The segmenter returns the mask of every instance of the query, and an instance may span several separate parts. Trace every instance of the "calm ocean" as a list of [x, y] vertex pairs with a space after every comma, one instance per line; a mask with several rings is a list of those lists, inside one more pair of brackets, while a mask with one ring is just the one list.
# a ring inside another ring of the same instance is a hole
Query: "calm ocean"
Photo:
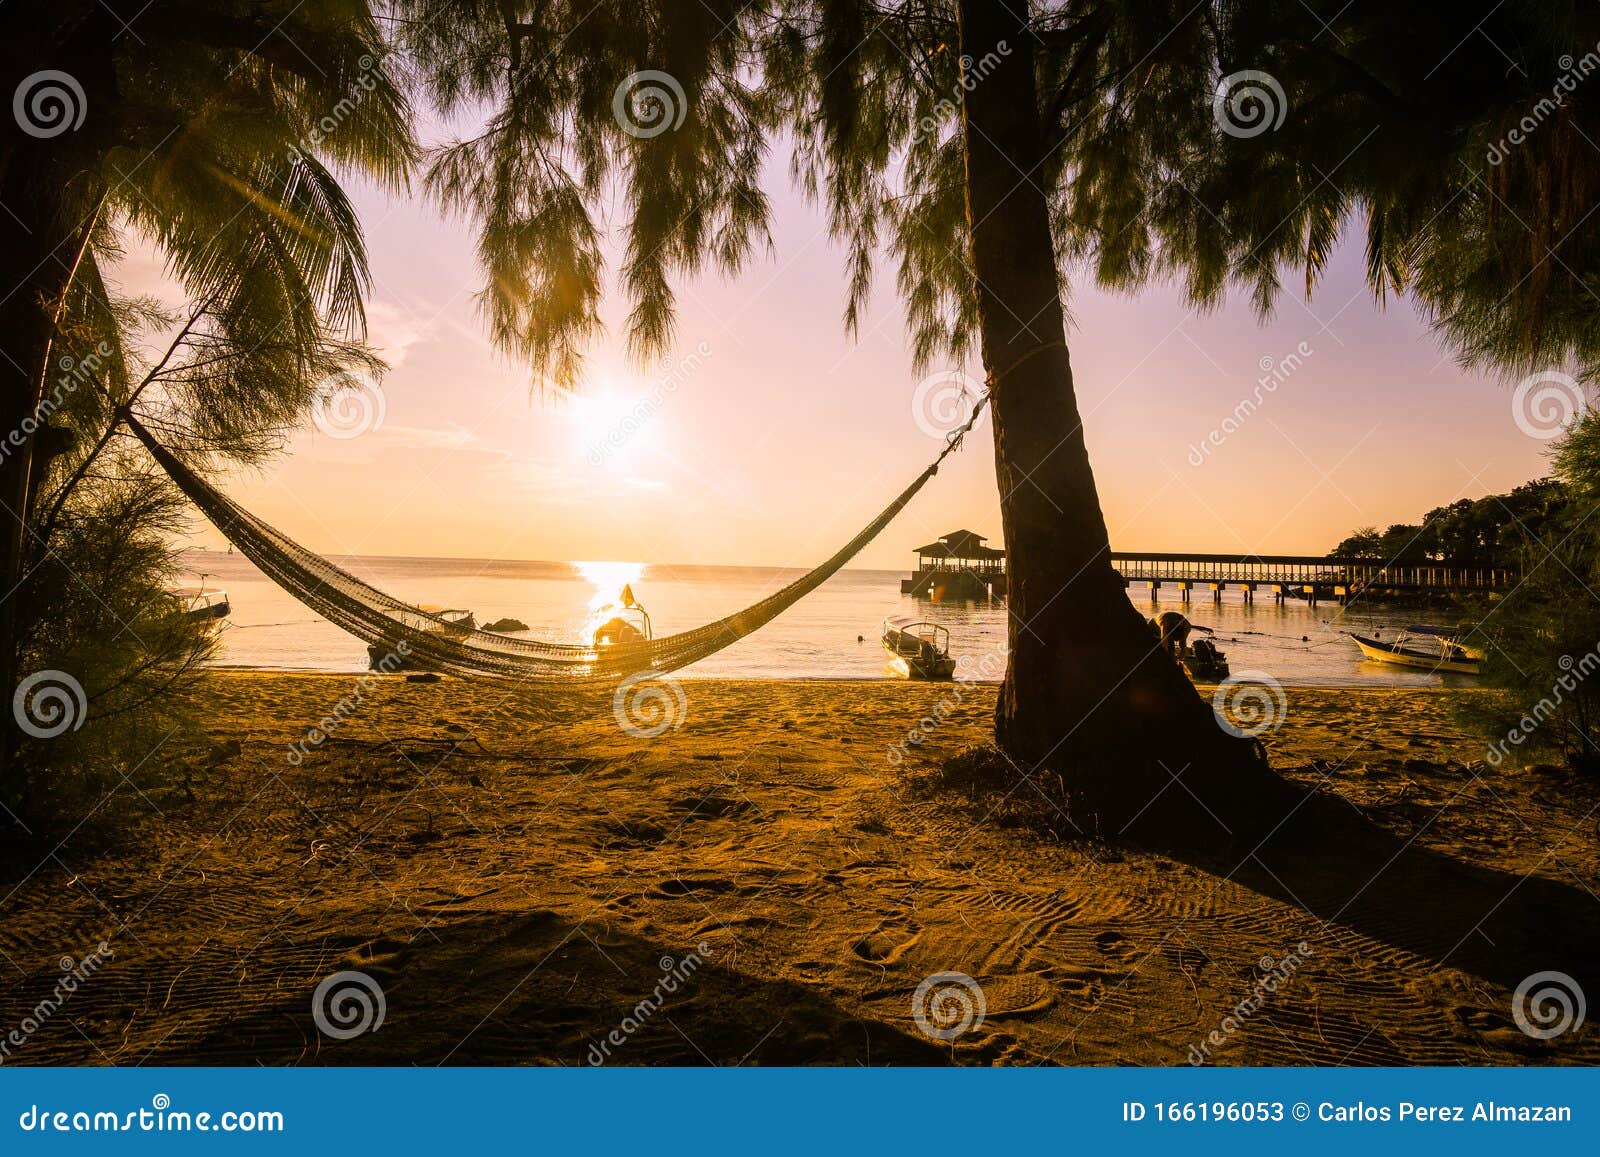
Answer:
[[[482, 623], [509, 616], [527, 623], [536, 637], [577, 644], [591, 631], [596, 613], [627, 582], [648, 610], [658, 636], [702, 625], [756, 601], [801, 573], [767, 568], [617, 563], [560, 563], [353, 556], [339, 563], [374, 586], [406, 601], [471, 609]], [[845, 570], [759, 632], [681, 672], [684, 677], [858, 679], [894, 678], [879, 640], [881, 621], [888, 615], [913, 614], [947, 626], [963, 671], [1001, 673], [1006, 624], [1005, 602], [941, 604], [900, 596], [898, 571]], [[1263, 670], [1287, 685], [1348, 686], [1471, 686], [1471, 678], [1401, 671], [1364, 661], [1340, 629], [1384, 632], [1417, 619], [1423, 612], [1363, 609], [1347, 612], [1336, 605], [1276, 604], [1268, 598], [1246, 606], [1233, 591], [1219, 607], [1205, 593], [1186, 609], [1193, 622], [1214, 627], [1234, 673]], [[228, 590], [233, 612], [222, 635], [217, 665], [356, 673], [367, 666], [364, 644], [296, 603], [241, 555], [195, 550], [186, 556], [190, 581]], [[1183, 608], [1174, 591], [1154, 604], [1140, 590], [1133, 601], [1144, 613]]]

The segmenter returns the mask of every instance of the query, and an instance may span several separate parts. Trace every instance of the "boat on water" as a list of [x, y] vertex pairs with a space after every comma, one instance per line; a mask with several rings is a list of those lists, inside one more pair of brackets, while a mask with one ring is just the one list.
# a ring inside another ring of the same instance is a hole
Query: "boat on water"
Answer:
[[947, 628], [907, 616], [886, 618], [883, 625], [882, 644], [892, 657], [891, 666], [907, 678], [929, 680], [948, 680], [954, 676], [956, 661], [949, 653], [950, 637]]
[[222, 620], [232, 612], [227, 592], [221, 589], [204, 587], [203, 582], [201, 586], [168, 589], [165, 593], [178, 604], [183, 613], [199, 620]]
[[1460, 628], [1431, 625], [1410, 625], [1405, 628], [1407, 634], [1441, 638], [1448, 640], [1469, 658], [1482, 661], [1488, 657], [1485, 649], [1480, 646], [1468, 643], [1463, 640], [1464, 631]]
[[1474, 657], [1454, 642], [1453, 637], [1422, 635], [1438, 644], [1434, 649], [1407, 645], [1411, 638], [1409, 631], [1392, 644], [1346, 631], [1367, 659], [1384, 663], [1435, 672], [1477, 675], [1481, 669], [1481, 657]]
[[619, 596], [620, 610], [597, 626], [592, 635], [592, 646], [598, 649], [648, 642], [654, 635], [648, 614], [636, 599], [629, 585], [624, 585]]
[[[425, 628], [431, 633], [449, 636], [465, 635], [476, 628], [476, 620], [472, 611], [435, 605], [420, 605], [416, 608], [437, 624]], [[387, 671], [418, 669], [424, 665], [401, 655], [398, 643], [391, 641], [368, 644], [369, 669]]]
[[1183, 649], [1182, 666], [1192, 679], [1198, 681], [1209, 681], [1227, 679], [1231, 673], [1226, 654], [1209, 639], [1198, 639]]

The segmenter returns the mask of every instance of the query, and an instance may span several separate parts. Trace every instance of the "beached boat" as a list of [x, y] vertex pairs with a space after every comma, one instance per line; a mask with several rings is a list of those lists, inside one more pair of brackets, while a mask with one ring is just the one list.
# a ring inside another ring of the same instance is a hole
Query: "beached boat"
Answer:
[[893, 657], [891, 665], [906, 678], [932, 680], [947, 680], [953, 677], [957, 662], [949, 655], [950, 636], [946, 628], [910, 617], [893, 617], [884, 620], [882, 641], [885, 648]]
[[1480, 659], [1474, 658], [1450, 639], [1431, 636], [1439, 645], [1433, 650], [1405, 646], [1410, 637], [1403, 635], [1393, 644], [1345, 631], [1357, 645], [1365, 657], [1374, 661], [1430, 671], [1476, 675], [1480, 673]]

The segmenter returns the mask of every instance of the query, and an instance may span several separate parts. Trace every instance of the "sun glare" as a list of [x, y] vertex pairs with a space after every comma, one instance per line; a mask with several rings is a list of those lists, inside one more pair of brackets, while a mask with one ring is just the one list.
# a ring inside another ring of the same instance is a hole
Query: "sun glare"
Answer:
[[579, 573], [595, 589], [588, 602], [589, 619], [585, 634], [591, 634], [599, 625], [618, 614], [623, 609], [622, 592], [624, 587], [637, 583], [643, 574], [645, 564], [641, 562], [609, 561], [577, 561], [572, 564]]
[[653, 432], [651, 414], [641, 406], [640, 400], [606, 387], [590, 393], [577, 394], [569, 399], [567, 405], [575, 447], [591, 465], [598, 467], [614, 465], [633, 459], [639, 451], [651, 444]]

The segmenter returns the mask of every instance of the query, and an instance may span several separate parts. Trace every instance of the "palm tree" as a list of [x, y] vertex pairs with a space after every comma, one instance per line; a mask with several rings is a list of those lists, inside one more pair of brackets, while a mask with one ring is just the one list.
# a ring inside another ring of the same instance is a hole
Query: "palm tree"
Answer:
[[52, 348], [69, 313], [94, 312], [74, 297], [85, 294], [98, 302], [103, 338], [116, 339], [115, 308], [105, 295], [100, 266], [133, 237], [154, 245], [197, 306], [190, 337], [227, 350], [226, 371], [163, 382], [170, 396], [187, 402], [187, 423], [226, 453], [231, 438], [293, 420], [326, 370], [344, 355], [357, 358], [368, 272], [357, 216], [327, 163], [398, 186], [415, 158], [407, 100], [389, 72], [383, 36], [366, 0], [299, 5], [288, 0], [162, 0], [147, 6], [127, 0], [23, 0], [2, 10], [5, 91], [16, 93], [16, 113], [0, 135], [0, 311], [0, 426], [11, 434], [0, 472], [0, 662], [8, 695], [22, 629], [17, 591], [30, 555], [39, 554], [39, 499], [50, 462], [72, 439], [52, 429], [44, 390], [55, 375]]

